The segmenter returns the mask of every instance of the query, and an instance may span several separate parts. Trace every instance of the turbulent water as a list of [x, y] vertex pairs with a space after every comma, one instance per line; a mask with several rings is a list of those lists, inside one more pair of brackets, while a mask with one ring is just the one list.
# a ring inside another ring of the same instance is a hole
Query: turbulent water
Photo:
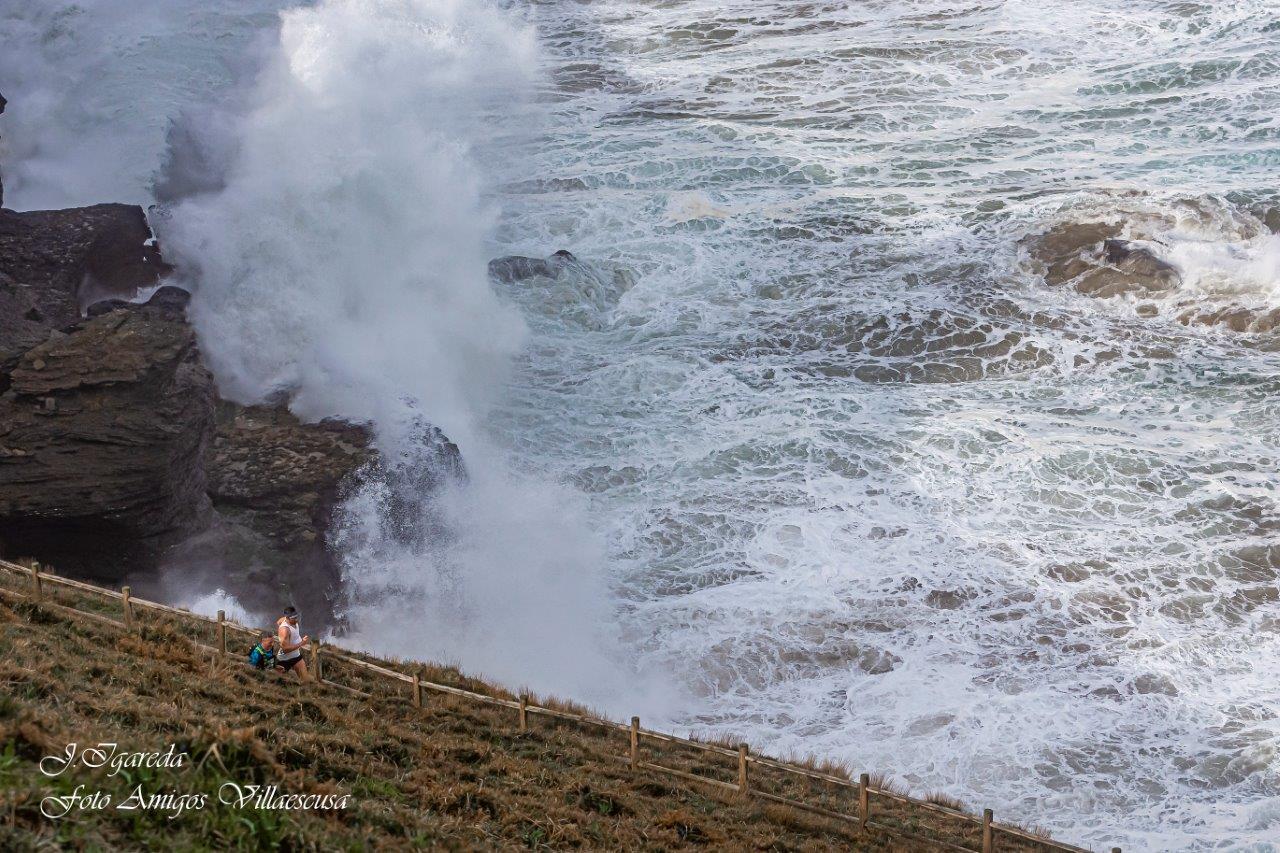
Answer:
[[[473, 476], [435, 506], [448, 532], [431, 549], [389, 541], [379, 523], [386, 496], [367, 491], [350, 504], [343, 534], [356, 635], [371, 646], [446, 656], [510, 680], [588, 694], [617, 714], [643, 708], [656, 724], [745, 737], [761, 749], [827, 755], [1051, 829], [1069, 841], [1134, 849], [1279, 849], [1280, 519], [1274, 475], [1280, 455], [1280, 333], [1183, 320], [1226, 310], [1257, 316], [1280, 306], [1280, 242], [1269, 227], [1280, 149], [1280, 11], [1267, 2], [652, 2], [485, 4], [468, 0], [329, 0], [278, 16], [268, 2], [206, 6], [95, 4], [75, 13], [39, 4], [0, 16], [0, 36], [24, 49], [1, 56], [7, 202], [16, 208], [158, 195], [174, 251], [195, 278], [197, 319], [224, 385], [246, 399], [290, 387], [301, 412], [374, 418], [384, 445], [414, 460], [413, 423], [425, 416], [459, 440]], [[1102, 298], [1048, 283], [1033, 258], [1036, 236], [1070, 223], [1107, 223], [1177, 269], [1170, 290]], [[491, 286], [482, 260], [507, 252], [544, 256], [565, 247], [582, 259], [558, 278]]]

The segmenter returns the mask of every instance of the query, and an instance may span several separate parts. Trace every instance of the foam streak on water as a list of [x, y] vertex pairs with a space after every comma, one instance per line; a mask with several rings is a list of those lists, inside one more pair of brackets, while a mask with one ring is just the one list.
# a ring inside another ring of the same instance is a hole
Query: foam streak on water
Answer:
[[[1053, 829], [1067, 839], [1137, 849], [1268, 849], [1280, 831], [1277, 696], [1277, 389], [1275, 341], [1175, 321], [1187, 304], [1278, 305], [1275, 239], [1259, 218], [1276, 196], [1278, 17], [1270, 3], [952, 3], [926, 1], [847, 4], [631, 2], [539, 6], [555, 131], [510, 170], [500, 249], [542, 254], [559, 247], [636, 270], [638, 280], [588, 328], [543, 309], [565, 282], [532, 284], [513, 293], [533, 318], [536, 340], [501, 424], [511, 440], [588, 492], [611, 544], [627, 639], [692, 695], [671, 724], [745, 738], [770, 749], [829, 755]], [[1020, 242], [1060, 222], [1115, 222], [1181, 271], [1179, 288], [1150, 299], [1097, 299], [1043, 284]]]
[[[614, 713], [642, 711], [649, 722], [744, 737], [763, 750], [827, 755], [1045, 827], [1072, 841], [1134, 850], [1275, 850], [1280, 830], [1280, 628], [1275, 470], [1280, 453], [1280, 337], [1181, 318], [1277, 308], [1280, 21], [1274, 2], [947, 0], [799, 3], [782, 0], [566, 0], [490, 5], [474, 0], [323, 0], [278, 16], [279, 3], [15, 3], [0, 19], [7, 200], [15, 208], [141, 198], [157, 176], [171, 252], [199, 277], [194, 313], [225, 390], [248, 400], [287, 387], [303, 414], [373, 418], [392, 458], [411, 461], [421, 418], [442, 425], [462, 446], [472, 477], [432, 507], [433, 547], [407, 547], [384, 530], [395, 482], [375, 482], [347, 503], [337, 543], [347, 556], [355, 638], [381, 650], [446, 656], [509, 680], [582, 695], [624, 669], [608, 657], [615, 640], [657, 681], [640, 696], [598, 692]], [[1108, 228], [1177, 270], [1169, 289], [1101, 298], [1045, 282], [1028, 249], [1037, 234], [1075, 222]], [[489, 290], [483, 260], [506, 252], [546, 255], [564, 247], [583, 259], [560, 276]], [[677, 697], [663, 720], [651, 703], [660, 687]]]

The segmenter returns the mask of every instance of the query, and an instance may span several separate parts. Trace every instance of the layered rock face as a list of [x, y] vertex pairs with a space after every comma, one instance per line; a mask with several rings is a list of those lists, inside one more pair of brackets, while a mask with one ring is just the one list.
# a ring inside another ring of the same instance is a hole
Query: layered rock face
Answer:
[[85, 574], [111, 574], [120, 567], [151, 563], [167, 548], [208, 521], [209, 508], [202, 459], [212, 423], [213, 380], [201, 361], [193, 332], [183, 316], [186, 293], [163, 287], [147, 305], [130, 305], [46, 333], [42, 341], [10, 359], [0, 382], [0, 537], [11, 551], [43, 555], [47, 561]]
[[139, 207], [104, 205], [81, 209], [27, 213], [0, 212], [0, 534], [0, 555], [32, 556], [62, 571], [112, 581], [149, 582], [169, 596], [219, 588], [234, 592], [250, 609], [271, 609], [290, 601], [306, 610], [313, 627], [331, 623], [340, 590], [340, 564], [328, 544], [337, 505], [369, 477], [386, 483], [387, 535], [410, 543], [438, 533], [424, 507], [443, 480], [464, 476], [456, 446], [425, 421], [415, 451], [404, 459], [380, 460], [368, 427], [341, 422], [301, 423], [284, 404], [245, 406], [219, 399], [185, 311], [190, 295], [176, 287], [159, 286], [145, 304], [131, 301], [159, 282], [166, 269]]
[[130, 297], [156, 284], [165, 270], [140, 207], [110, 204], [70, 210], [21, 213], [0, 210], [0, 540], [9, 554], [36, 554], [71, 571], [102, 575], [153, 562], [168, 547], [207, 521], [209, 511], [201, 460], [212, 421], [213, 379], [201, 363], [193, 332], [184, 317], [187, 294], [174, 288], [160, 288], [148, 304], [109, 303], [118, 309], [86, 318], [85, 305], [102, 297]]
[[373, 463], [377, 457], [368, 429], [336, 420], [304, 425], [283, 407], [241, 406], [221, 400], [217, 406], [216, 427], [204, 460], [210, 498], [222, 517], [245, 526], [271, 542], [279, 552], [304, 557], [323, 544], [322, 533], [327, 527], [340, 487], [349, 475]]
[[220, 400], [213, 435], [205, 455], [208, 493], [215, 511], [215, 523], [171, 554], [170, 559], [234, 589], [243, 601], [290, 601], [310, 614], [309, 624], [330, 622], [341, 591], [342, 564], [330, 541], [343, 500], [368, 484], [374, 487], [380, 509], [378, 524], [383, 536], [412, 549], [445, 534], [432, 508], [433, 497], [444, 483], [466, 478], [458, 448], [430, 424], [421, 424], [421, 431], [402, 454], [388, 460], [376, 451], [369, 428], [336, 420], [304, 424], [282, 406], [243, 406]]
[[140, 207], [101, 205], [81, 209], [19, 213], [0, 211], [0, 548], [6, 556], [34, 556], [64, 571], [115, 581], [139, 571], [190, 564], [209, 569], [209, 582], [233, 589], [247, 583], [264, 596], [294, 598], [289, 587], [305, 587], [301, 599], [323, 614], [336, 589], [337, 570], [326, 548], [326, 534], [341, 485], [376, 456], [367, 429], [347, 423], [302, 424], [282, 406], [243, 407], [220, 400], [185, 314], [187, 292], [160, 286], [145, 304], [130, 302], [167, 272]]
[[283, 406], [243, 406], [219, 400], [212, 435], [204, 457], [208, 493], [216, 512], [215, 524], [171, 555], [172, 562], [200, 569], [206, 577], [238, 592], [242, 600], [293, 603], [311, 615], [310, 624], [330, 622], [340, 586], [340, 566], [327, 541], [335, 507], [348, 489], [354, 487], [359, 473], [376, 465], [377, 456], [368, 428], [337, 421], [303, 424]]
[[[234, 593], [252, 610], [267, 610], [291, 601], [309, 611], [312, 626], [330, 621], [340, 582], [338, 561], [327, 545], [336, 507], [367, 478], [379, 478], [387, 493], [389, 535], [407, 541], [432, 535], [425, 505], [444, 478], [463, 476], [457, 447], [425, 421], [413, 450], [383, 464], [367, 427], [339, 422], [301, 423], [284, 403], [246, 407], [220, 399], [185, 314], [189, 293], [160, 283], [168, 271], [141, 208], [117, 203], [65, 210], [24, 212], [0, 210], [0, 556], [32, 556], [62, 571], [108, 580], [140, 577], [172, 595], [220, 587]], [[573, 258], [561, 252], [546, 263], [558, 268]]]

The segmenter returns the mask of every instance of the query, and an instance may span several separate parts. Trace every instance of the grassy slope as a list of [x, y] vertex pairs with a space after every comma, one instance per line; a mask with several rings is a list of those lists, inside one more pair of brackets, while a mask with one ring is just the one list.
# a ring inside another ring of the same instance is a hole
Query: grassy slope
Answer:
[[[325, 685], [303, 685], [248, 671], [236, 658], [219, 659], [185, 640], [173, 621], [147, 618], [137, 636], [9, 598], [0, 601], [0, 850], [25, 850], [53, 845], [86, 849], [390, 849], [404, 847], [664, 850], [683, 847], [773, 850], [913, 850], [917, 845], [766, 804], [645, 771], [634, 773], [619, 759], [626, 753], [626, 735], [531, 716], [531, 732], [517, 733], [513, 711], [433, 693], [422, 711], [384, 681], [367, 679], [353, 668], [333, 675], [373, 695], [365, 699]], [[115, 777], [79, 768], [53, 780], [40, 775], [36, 764], [43, 755], [60, 754], [67, 742], [119, 741], [123, 750], [162, 750], [174, 741], [192, 757], [182, 770], [132, 770]], [[38, 813], [41, 798], [68, 793], [79, 783], [122, 800], [140, 783], [147, 792], [207, 793], [210, 804], [170, 821], [163, 811], [97, 810], [50, 822]], [[227, 780], [276, 784], [286, 791], [351, 793], [351, 808], [330, 812], [238, 810], [217, 804], [217, 788]], [[675, 747], [661, 752], [646, 743], [646, 759], [732, 782], [733, 760]], [[849, 792], [762, 771], [756, 779], [768, 791], [849, 809]], [[931, 817], [888, 803], [880, 816], [926, 833], [935, 825]], [[429, 677], [472, 689], [484, 687], [450, 670], [431, 669]], [[1036, 849], [1004, 840], [1001, 851]]]

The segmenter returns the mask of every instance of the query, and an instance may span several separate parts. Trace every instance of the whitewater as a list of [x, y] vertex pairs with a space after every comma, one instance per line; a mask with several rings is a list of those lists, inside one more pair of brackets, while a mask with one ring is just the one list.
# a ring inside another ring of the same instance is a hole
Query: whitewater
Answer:
[[[192, 314], [224, 394], [248, 401], [287, 391], [301, 416], [369, 419], [382, 447], [410, 471], [431, 463], [420, 424], [436, 423], [461, 447], [469, 477], [420, 507], [443, 534], [409, 544], [386, 533], [387, 482], [353, 497], [333, 544], [344, 556], [352, 639], [376, 650], [448, 659], [514, 684], [572, 694], [652, 725], [743, 738], [767, 752], [824, 755], [1051, 830], [1064, 841], [1134, 850], [1279, 850], [1280, 831], [1280, 541], [1275, 471], [1280, 453], [1280, 336], [1186, 318], [1224, 309], [1258, 316], [1279, 307], [1280, 13], [1271, 2], [1075, 2], [896, 0], [860, 3], [403, 0], [9, 3], [0, 14], [4, 198], [17, 210], [121, 200], [142, 203], [194, 293]], [[1040, 234], [1076, 223], [1106, 223], [1178, 272], [1170, 290], [1101, 298], [1050, 283], [1032, 255]], [[484, 263], [507, 253], [543, 257], [564, 248], [581, 260], [557, 278], [490, 282]]]

